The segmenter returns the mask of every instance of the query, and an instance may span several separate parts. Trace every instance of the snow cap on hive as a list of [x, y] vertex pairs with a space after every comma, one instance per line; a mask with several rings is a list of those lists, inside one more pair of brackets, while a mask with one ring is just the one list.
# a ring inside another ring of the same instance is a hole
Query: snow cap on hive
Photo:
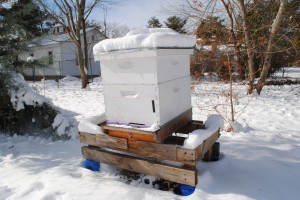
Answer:
[[166, 28], [151, 28], [147, 29], [135, 30], [129, 32], [123, 37], [112, 39], [107, 39], [102, 41], [95, 45], [93, 49], [94, 55], [100, 54], [105, 52], [125, 50], [133, 49], [146, 48], [193, 48], [196, 42], [196, 38], [193, 36], [180, 34], [172, 29]]

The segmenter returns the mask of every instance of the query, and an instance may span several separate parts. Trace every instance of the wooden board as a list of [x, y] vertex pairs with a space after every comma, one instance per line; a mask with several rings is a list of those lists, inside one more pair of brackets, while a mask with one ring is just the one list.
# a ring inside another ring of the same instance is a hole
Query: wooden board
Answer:
[[139, 141], [134, 141], [136, 142], [130, 141], [128, 143], [128, 150], [129, 152], [148, 157], [157, 158], [163, 160], [169, 160], [176, 161], [176, 155], [177, 147], [174, 145], [169, 145], [154, 143]]
[[140, 173], [154, 176], [171, 181], [184, 184], [195, 186], [197, 183], [197, 171], [192, 169], [182, 168], [164, 164], [152, 161], [145, 160], [143, 159], [121, 154], [110, 152], [100, 148], [94, 147], [89, 147], [83, 146], [82, 151], [83, 157], [86, 159], [90, 159], [96, 161], [101, 162], [118, 167], [124, 169]]
[[215, 161], [219, 159], [220, 155], [220, 143], [216, 142], [215, 142], [211, 148], [204, 154], [203, 161], [209, 162], [211, 161]]
[[167, 160], [179, 162], [189, 165], [195, 166], [198, 160], [202, 158], [203, 156], [209, 149], [217, 140], [219, 136], [219, 130], [212, 135], [208, 138], [200, 145], [195, 149], [192, 150], [183, 148], [177, 145], [169, 144], [163, 144], [155, 143], [140, 141], [128, 141], [123, 138], [113, 137], [106, 135], [97, 135], [86, 133], [80, 132], [80, 142], [86, 144], [93, 146], [100, 147], [104, 147], [113, 149], [120, 150], [142, 156], [160, 159], [161, 160]]
[[190, 109], [188, 110], [172, 120], [168, 122], [164, 125], [161, 128], [156, 134], [156, 142], [157, 140], [160, 144], [162, 142], [173, 133], [175, 132], [182, 127], [192, 120], [192, 109]]
[[198, 153], [194, 150], [187, 149], [181, 148], [177, 148], [176, 157], [176, 161], [184, 163], [184, 164], [196, 166], [197, 161], [196, 159], [196, 155]]
[[202, 121], [190, 120], [192, 121], [190, 121], [184, 126], [180, 128], [175, 132], [179, 133], [188, 134], [194, 131], [194, 130], [201, 129], [206, 129], [205, 126]]
[[[126, 146], [122, 142], [122, 146], [119, 146], [117, 142], [110, 143], [97, 141], [97, 137], [93, 134], [86, 133], [80, 132], [80, 142], [86, 144], [93, 146], [100, 147], [105, 147], [118, 150], [121, 150], [125, 152], [131, 153], [142, 156], [160, 159], [161, 160], [167, 160], [179, 162], [190, 165], [196, 165], [196, 154], [197, 154], [196, 150], [191, 150], [182, 148], [176, 145], [168, 144], [163, 144], [147, 142], [139, 141], [127, 141]], [[127, 139], [106, 136], [114, 139], [118, 139], [122, 141]]]
[[124, 150], [128, 149], [128, 147], [127, 140], [122, 138], [115, 137], [111, 137], [105, 134], [92, 134], [81, 132], [79, 134], [80, 142], [86, 144], [94, 146], [106, 147], [115, 149], [119, 149]]
[[129, 141], [145, 141], [150, 142], [157, 143], [155, 133], [151, 132], [146, 132], [140, 131], [133, 129], [129, 129], [113, 127], [105, 126], [104, 129], [107, 134], [114, 137], [124, 138], [128, 140]]
[[203, 143], [196, 148], [196, 160], [197, 160], [201, 159], [204, 155], [213, 145], [218, 139], [220, 137], [220, 133], [218, 129], [217, 131], [208, 138], [207, 139], [203, 141]]

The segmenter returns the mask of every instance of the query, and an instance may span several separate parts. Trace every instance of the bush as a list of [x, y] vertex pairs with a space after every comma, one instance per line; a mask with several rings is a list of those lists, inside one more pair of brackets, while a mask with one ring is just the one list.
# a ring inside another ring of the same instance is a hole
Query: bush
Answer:
[[[26, 96], [28, 92], [32, 92], [26, 82], [21, 80], [18, 74], [10, 70], [4, 69], [0, 66], [0, 131], [10, 135], [17, 134], [22, 135], [29, 132], [41, 131], [46, 134], [54, 134], [54, 129], [52, 128], [52, 124], [58, 112], [47, 102], [43, 102], [39, 99], [45, 98], [37, 94], [32, 97], [39, 97], [37, 101], [33, 100], [32, 102], [24, 102], [22, 97], [29, 99]], [[14, 96], [11, 94], [17, 94], [20, 96]], [[20, 79], [21, 81], [17, 81]]]

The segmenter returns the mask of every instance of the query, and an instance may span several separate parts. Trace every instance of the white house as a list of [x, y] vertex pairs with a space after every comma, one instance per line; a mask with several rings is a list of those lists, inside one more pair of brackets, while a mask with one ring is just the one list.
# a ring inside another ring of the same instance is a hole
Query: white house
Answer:
[[[28, 69], [24, 70], [25, 78], [30, 79], [40, 79], [44, 77], [49, 78], [56, 78], [68, 75], [75, 76], [80, 76], [79, 67], [77, 59], [77, 49], [75, 44], [70, 37], [66, 30], [62, 25], [54, 25], [50, 30], [48, 36], [33, 40], [29, 47], [31, 47], [29, 51], [19, 56], [20, 59], [25, 60], [30, 56], [34, 57], [38, 59], [45, 57], [49, 57], [49, 63], [48, 67], [44, 68], [36, 68]], [[99, 76], [100, 74], [99, 62], [95, 62], [92, 50], [94, 45], [100, 41], [106, 39], [106, 36], [94, 28], [89, 28], [86, 30], [89, 47], [88, 45], [89, 64], [88, 75], [93, 76]]]

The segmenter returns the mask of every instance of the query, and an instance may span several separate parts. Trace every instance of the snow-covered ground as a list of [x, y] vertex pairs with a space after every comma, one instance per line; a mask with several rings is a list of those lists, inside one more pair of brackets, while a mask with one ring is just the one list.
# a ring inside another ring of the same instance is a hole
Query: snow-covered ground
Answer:
[[300, 79], [300, 67], [287, 67], [283, 68], [279, 70], [274, 73], [274, 77], [279, 78], [287, 78], [296, 79]]
[[[223, 131], [220, 139], [223, 158], [217, 162], [205, 163], [201, 161], [198, 164], [198, 183], [195, 193], [187, 197], [178, 196], [170, 192], [165, 192], [154, 189], [140, 180], [128, 184], [121, 181], [116, 168], [102, 164], [100, 172], [92, 172], [81, 167], [82, 159], [79, 140], [75, 139], [68, 141], [53, 141], [34, 136], [19, 136], [10, 137], [0, 134], [0, 199], [14, 200], [19, 199], [37, 200], [72, 199], [117, 199], [134, 199], [138, 200], [143, 199], [215, 199], [264, 199], [277, 200], [285, 199], [294, 200], [299, 199], [300, 193], [300, 133], [299, 129], [300, 113], [300, 85], [284, 86], [265, 86], [261, 95], [245, 96], [245, 85], [234, 85], [234, 98], [237, 122], [234, 127], [236, 132], [230, 133]], [[30, 83], [37, 91], [51, 99], [55, 105], [61, 108], [63, 115], [79, 119], [83, 115], [97, 115], [102, 113], [104, 109], [101, 80], [96, 78], [90, 85], [91, 90], [80, 90], [80, 82], [76, 79], [67, 78], [58, 84], [54, 81]], [[229, 115], [227, 93], [228, 85], [219, 82], [205, 83], [193, 86], [193, 94], [192, 98], [194, 115], [194, 119], [205, 120], [209, 113], [216, 113], [215, 107], [221, 115]]]

